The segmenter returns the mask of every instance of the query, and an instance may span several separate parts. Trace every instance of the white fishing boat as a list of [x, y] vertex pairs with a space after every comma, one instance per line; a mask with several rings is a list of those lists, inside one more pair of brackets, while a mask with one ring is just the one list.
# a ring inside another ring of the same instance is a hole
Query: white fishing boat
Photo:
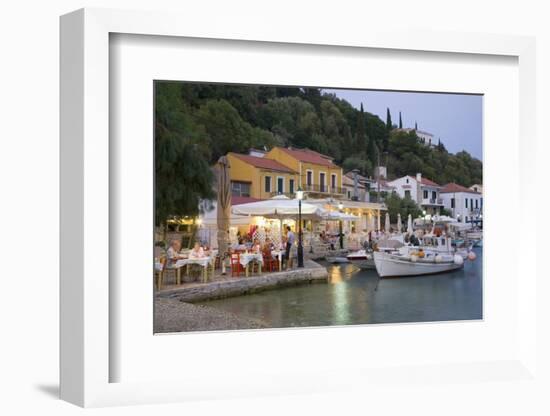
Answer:
[[423, 237], [421, 246], [415, 246], [407, 245], [393, 251], [380, 251], [374, 252], [374, 261], [376, 269], [380, 277], [401, 276], [414, 276], [439, 273], [458, 269], [463, 267], [465, 259], [475, 260], [475, 254], [469, 251], [471, 247], [467, 247], [462, 249], [456, 249], [451, 246], [451, 239], [446, 236], [440, 236], [428, 235]]
[[426, 253], [421, 257], [413, 252], [410, 254], [406, 254], [382, 252], [374, 252], [374, 261], [376, 269], [380, 277], [416, 276], [440, 273], [455, 270], [463, 267], [464, 263], [462, 255], [456, 254]]

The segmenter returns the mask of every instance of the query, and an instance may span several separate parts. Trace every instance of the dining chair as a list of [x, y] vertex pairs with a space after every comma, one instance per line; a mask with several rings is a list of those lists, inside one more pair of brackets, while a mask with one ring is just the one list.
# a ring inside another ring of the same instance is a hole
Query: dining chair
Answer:
[[232, 253], [231, 256], [230, 260], [231, 270], [231, 275], [233, 278], [236, 274], [238, 278], [239, 277], [241, 272], [245, 271], [244, 267], [241, 265], [240, 260], [240, 254], [238, 253]]
[[274, 258], [271, 254], [272, 253], [263, 253], [263, 262], [265, 271], [269, 270], [269, 272], [278, 271], [279, 269], [279, 264], [278, 259]]
[[165, 270], [166, 258], [164, 256], [160, 258], [160, 262], [161, 266], [160, 270], [155, 269], [155, 274], [157, 290], [161, 290], [163, 282], [164, 274]]

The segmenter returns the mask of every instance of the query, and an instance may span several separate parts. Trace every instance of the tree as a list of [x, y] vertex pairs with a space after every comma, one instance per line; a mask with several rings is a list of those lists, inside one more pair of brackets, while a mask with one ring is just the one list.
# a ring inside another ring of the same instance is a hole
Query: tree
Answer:
[[415, 120], [415, 131], [418, 130], [417, 122]]
[[173, 83], [157, 84], [155, 90], [155, 217], [156, 225], [165, 225], [170, 216], [196, 215], [199, 210], [199, 203], [201, 199], [211, 199], [216, 197], [212, 187], [214, 177], [209, 166], [208, 154], [198, 146], [197, 142], [204, 140], [204, 133], [189, 115], [190, 111], [182, 98], [182, 84]]
[[374, 166], [378, 166], [379, 152], [378, 148], [373, 138], [368, 141], [367, 155], [373, 167]]
[[[359, 112], [357, 118], [356, 136], [355, 143], [355, 149], [354, 149], [356, 153], [368, 147], [368, 138], [366, 135], [366, 131], [365, 116], [364, 111], [363, 104], [361, 103]], [[368, 149], [367, 152], [368, 155]]]
[[414, 218], [418, 217], [421, 213], [421, 211], [415, 201], [410, 198], [401, 198], [397, 193], [393, 193], [385, 197], [384, 201], [388, 210], [390, 217], [390, 221], [393, 223], [397, 222], [398, 213], [399, 215], [400, 213], [402, 221], [407, 221], [408, 216], [409, 214]]
[[297, 97], [286, 97], [269, 100], [261, 109], [259, 113], [260, 128], [271, 131], [275, 136], [280, 136], [285, 143], [298, 147], [307, 147], [322, 153], [328, 151], [327, 140], [323, 133], [321, 120], [314, 106], [303, 98]]
[[388, 132], [392, 130], [393, 127], [392, 122], [391, 116], [389, 108], [387, 108], [386, 119], [386, 127]]
[[253, 142], [253, 130], [251, 126], [242, 119], [237, 111], [229, 102], [224, 99], [212, 99], [206, 101], [199, 109], [196, 115], [197, 119], [205, 130], [207, 138], [205, 143], [211, 154], [211, 161], [214, 162], [221, 156], [231, 152], [242, 152], [248, 150], [251, 146]]
[[360, 174], [365, 176], [372, 171], [373, 166], [364, 153], [355, 156], [349, 157], [343, 161], [342, 166], [345, 171], [351, 171], [355, 169], [359, 170]]
[[403, 128], [402, 119], [401, 112], [399, 112], [399, 128], [401, 129]]

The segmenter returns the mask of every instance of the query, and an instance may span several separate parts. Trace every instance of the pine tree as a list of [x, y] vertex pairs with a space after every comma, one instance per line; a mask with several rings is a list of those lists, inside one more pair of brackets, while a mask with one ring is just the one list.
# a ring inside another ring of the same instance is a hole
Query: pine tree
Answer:
[[402, 119], [401, 112], [399, 112], [399, 128], [401, 129], [403, 128]]
[[357, 117], [356, 139], [355, 150], [357, 153], [364, 149], [367, 140], [366, 135], [366, 125], [363, 105], [361, 102], [360, 111]]
[[389, 108], [387, 108], [386, 123], [386, 127], [388, 131], [392, 130], [393, 126], [392, 125], [392, 121], [390, 112]]
[[376, 145], [375, 140], [376, 139], [372, 138], [368, 140], [367, 149], [367, 156], [373, 166], [377, 166], [378, 164], [378, 148]]

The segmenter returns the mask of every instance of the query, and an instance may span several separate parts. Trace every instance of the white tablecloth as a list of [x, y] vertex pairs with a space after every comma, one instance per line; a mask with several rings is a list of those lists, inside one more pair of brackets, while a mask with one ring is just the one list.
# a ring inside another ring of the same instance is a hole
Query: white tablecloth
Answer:
[[247, 253], [244, 253], [240, 254], [240, 264], [244, 267], [245, 267], [252, 261], [256, 261], [262, 264], [263, 266], [263, 259], [262, 254]]
[[198, 264], [204, 268], [211, 264], [214, 259], [214, 257], [205, 257], [201, 258], [196, 258], [182, 259], [177, 261], [175, 265], [176, 268], [191, 264]]
[[277, 258], [280, 263], [282, 260], [282, 256], [284, 255], [285, 251], [283, 250], [273, 250], [272, 252], [271, 250], [271, 255], [275, 258]]

